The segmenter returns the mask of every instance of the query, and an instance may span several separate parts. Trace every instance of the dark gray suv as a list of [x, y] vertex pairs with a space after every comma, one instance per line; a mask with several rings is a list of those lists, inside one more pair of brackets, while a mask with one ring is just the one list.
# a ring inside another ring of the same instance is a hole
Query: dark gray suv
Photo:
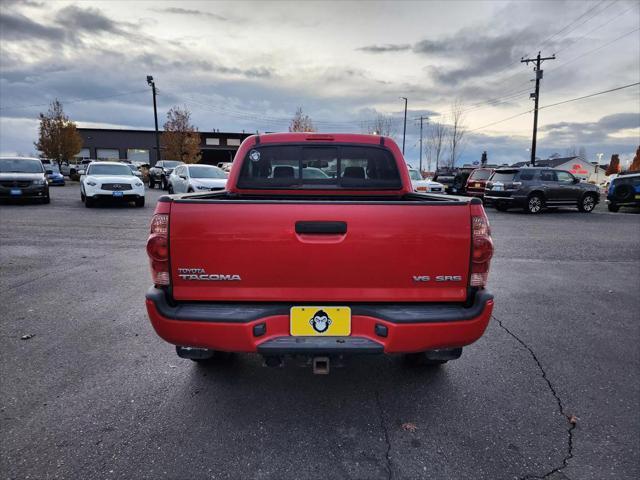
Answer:
[[506, 168], [495, 170], [486, 185], [484, 198], [486, 203], [492, 205], [499, 211], [505, 211], [510, 208], [521, 208], [530, 213], [538, 213], [547, 207], [576, 206], [581, 212], [591, 212], [600, 200], [600, 196], [597, 186], [582, 182], [567, 171], [544, 168], [524, 167], [522, 168]]

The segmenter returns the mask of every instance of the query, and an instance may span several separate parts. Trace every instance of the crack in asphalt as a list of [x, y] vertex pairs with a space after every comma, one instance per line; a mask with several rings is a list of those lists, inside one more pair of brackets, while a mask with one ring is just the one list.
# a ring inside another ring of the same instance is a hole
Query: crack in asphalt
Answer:
[[560, 472], [568, 466], [568, 461], [573, 458], [573, 432], [576, 426], [571, 420], [571, 415], [567, 414], [563, 402], [549, 378], [545, 370], [537, 356], [531, 347], [530, 347], [521, 339], [504, 325], [503, 322], [493, 315], [492, 318], [497, 321], [500, 327], [506, 332], [527, 350], [535, 362], [541, 373], [543, 378], [556, 401], [560, 413], [567, 421], [569, 425], [567, 429], [567, 452], [563, 459], [561, 464], [546, 473], [542, 475], [525, 475], [521, 480], [545, 479], [549, 478], [556, 473]]
[[376, 401], [380, 416], [380, 426], [383, 432], [387, 448], [385, 455], [386, 459], [387, 478], [390, 480], [393, 478], [392, 462], [390, 457], [391, 443], [390, 443], [388, 430], [385, 423], [384, 416], [384, 411], [381, 404], [379, 392], [376, 389], [375, 393]]

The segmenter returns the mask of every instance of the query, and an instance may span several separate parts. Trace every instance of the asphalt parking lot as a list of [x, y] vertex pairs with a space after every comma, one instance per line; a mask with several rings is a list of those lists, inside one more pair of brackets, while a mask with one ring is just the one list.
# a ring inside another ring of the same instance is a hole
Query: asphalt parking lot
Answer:
[[601, 205], [590, 215], [567, 209], [535, 216], [489, 210], [496, 250], [489, 287], [496, 297], [495, 315], [483, 339], [464, 350], [462, 358], [438, 370], [407, 367], [399, 358], [359, 357], [327, 376], [313, 376], [310, 370], [292, 365], [277, 369], [262, 367], [259, 357], [245, 356], [204, 368], [176, 357], [174, 349], [156, 336], [146, 317], [143, 298], [150, 281], [144, 248], [149, 220], [160, 191], [147, 191], [147, 207], [83, 207], [76, 182], [61, 188], [51, 188], [51, 205], [0, 205], [1, 390], [0, 474], [3, 478], [270, 479], [303, 478], [394, 479], [432, 478], [471, 479], [634, 479], [640, 477], [640, 348], [640, 215], [631, 212], [611, 214]]

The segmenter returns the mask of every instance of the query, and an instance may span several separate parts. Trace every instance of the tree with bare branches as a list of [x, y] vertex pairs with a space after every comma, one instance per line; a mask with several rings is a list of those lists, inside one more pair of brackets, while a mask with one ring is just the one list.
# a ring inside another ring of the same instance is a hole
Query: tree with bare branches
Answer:
[[289, 128], [289, 132], [315, 132], [316, 129], [310, 117], [303, 113], [302, 107], [298, 107], [294, 116], [291, 120]]
[[378, 112], [376, 116], [373, 120], [366, 122], [366, 129], [367, 133], [375, 135], [379, 135], [394, 138], [396, 132], [394, 122], [392, 117]]
[[81, 137], [77, 131], [75, 123], [68, 118], [64, 113], [62, 103], [56, 99], [51, 103], [47, 113], [40, 113], [39, 137], [37, 142], [34, 142], [35, 147], [40, 151], [42, 157], [51, 159], [57, 162], [59, 169], [62, 162], [67, 162], [80, 152], [82, 148], [83, 142]]
[[427, 160], [428, 170], [430, 170], [432, 162], [435, 161], [435, 169], [442, 165], [445, 156], [447, 133], [447, 126], [441, 121], [434, 121], [431, 122], [427, 132], [427, 136], [425, 146]]
[[466, 127], [464, 124], [464, 110], [461, 102], [458, 98], [452, 105], [451, 110], [451, 124], [448, 129], [448, 140], [450, 156], [449, 159], [449, 165], [452, 169], [459, 158], [462, 152], [464, 145], [466, 131]]
[[164, 159], [172, 159], [179, 160], [185, 163], [196, 163], [200, 160], [201, 156], [200, 144], [201, 140], [197, 128], [191, 124], [191, 112], [185, 107], [173, 106], [167, 113], [167, 120], [164, 125], [164, 130], [161, 136], [162, 151]]

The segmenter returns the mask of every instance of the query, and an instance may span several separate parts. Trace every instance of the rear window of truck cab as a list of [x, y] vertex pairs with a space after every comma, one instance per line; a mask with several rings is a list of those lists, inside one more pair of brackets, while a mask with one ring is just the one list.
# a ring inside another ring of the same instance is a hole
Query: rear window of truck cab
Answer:
[[391, 152], [383, 147], [355, 145], [289, 145], [258, 145], [250, 149], [245, 156], [237, 184], [239, 188], [254, 189], [297, 189], [301, 188], [332, 189], [400, 189], [402, 184], [396, 161]]

